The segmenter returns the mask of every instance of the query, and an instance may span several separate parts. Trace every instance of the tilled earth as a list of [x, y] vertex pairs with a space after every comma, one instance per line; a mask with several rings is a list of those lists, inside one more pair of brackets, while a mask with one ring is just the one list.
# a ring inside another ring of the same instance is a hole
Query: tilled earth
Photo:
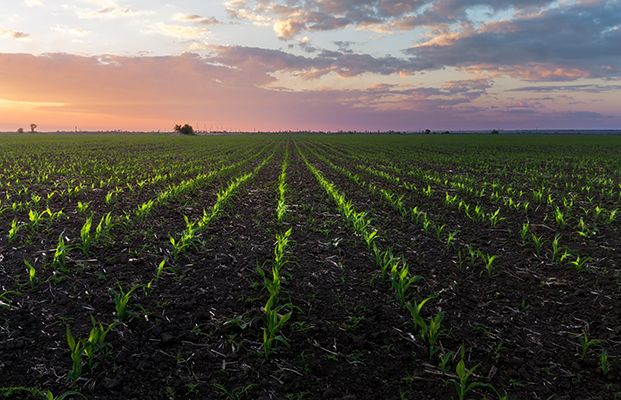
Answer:
[[[505, 212], [507, 220], [497, 229], [479, 227], [454, 210], [415, 192], [406, 192], [377, 177], [355, 169], [354, 161], [342, 164], [378, 187], [402, 193], [407, 207], [419, 206], [436, 220], [460, 231], [459, 241], [502, 256], [493, 274], [460, 262], [457, 252], [397, 213], [387, 202], [356, 184], [312, 154], [318, 149], [302, 143], [279, 142], [272, 159], [239, 189], [201, 237], [200, 243], [166, 266], [159, 280], [149, 289], [139, 287], [130, 301], [130, 316], [108, 334], [109, 347], [85, 368], [79, 381], [72, 383], [66, 379], [71, 362], [64, 332], [69, 325], [76, 337], [86, 337], [91, 326], [90, 316], [107, 324], [114, 320], [114, 303], [109, 291], [148, 283], [169, 247], [169, 234], [176, 235], [184, 229], [183, 215], [196, 219], [218, 199], [216, 194], [234, 178], [258, 165], [272, 150], [244, 166], [218, 176], [196, 190], [154, 210], [147, 221], [134, 221], [114, 229], [109, 243], [97, 245], [87, 257], [73, 250], [62, 272], [43, 267], [60, 233], [79, 232], [82, 220], [52, 227], [16, 244], [0, 241], [1, 292], [8, 291], [0, 309], [0, 388], [0, 398], [17, 399], [39, 398], [36, 390], [58, 394], [74, 390], [91, 399], [455, 399], [455, 368], [463, 348], [466, 367], [477, 367], [471, 379], [483, 384], [468, 394], [468, 398], [551, 399], [621, 399], [621, 316], [619, 299], [621, 288], [615, 237], [603, 249], [590, 243], [569, 243], [603, 263], [595, 269], [581, 272], [561, 267], [515, 240], [520, 216]], [[423, 277], [412, 288], [411, 296], [432, 297], [423, 314], [443, 313], [440, 353], [447, 363], [443, 369], [418, 337], [408, 313], [397, 301], [389, 282], [381, 276], [372, 254], [353, 232], [304, 163], [299, 151], [361, 211], [365, 211], [379, 233], [379, 242], [407, 260], [413, 273]], [[276, 234], [283, 228], [292, 228], [292, 241], [286, 252], [281, 298], [294, 315], [282, 331], [287, 340], [267, 359], [262, 352], [263, 305], [268, 297], [256, 268], [270, 270]], [[286, 200], [288, 208], [283, 227], [276, 224], [277, 182], [286, 145], [289, 151]], [[29, 286], [22, 259], [28, 259], [41, 266], [38, 286]], [[581, 358], [579, 337], [586, 331], [589, 337], [602, 340]], [[599, 360], [604, 348], [611, 361], [610, 373], [604, 375]], [[324, 150], [324, 155], [338, 163], [337, 153]]]

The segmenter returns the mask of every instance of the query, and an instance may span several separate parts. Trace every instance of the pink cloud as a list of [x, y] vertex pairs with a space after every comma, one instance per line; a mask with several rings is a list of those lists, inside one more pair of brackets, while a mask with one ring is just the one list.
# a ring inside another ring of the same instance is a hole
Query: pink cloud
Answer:
[[218, 58], [204, 58], [191, 54], [163, 57], [80, 56], [63, 54], [52, 54], [41, 56], [0, 53], [0, 69], [2, 73], [2, 85], [0, 89], [0, 129], [13, 130], [35, 121], [43, 130], [70, 129], [77, 125], [84, 129], [170, 130], [174, 123], [183, 121], [232, 130], [344, 129], [371, 130], [383, 129], [418, 130], [425, 128], [457, 129], [553, 125], [578, 127], [582, 118], [591, 126], [610, 126], [621, 121], [593, 113], [573, 114], [546, 113], [538, 109], [529, 109], [519, 114], [510, 109], [488, 109], [472, 104], [474, 100], [485, 97], [493, 82], [483, 79], [449, 82], [439, 87], [402, 87], [391, 85], [381, 85], [355, 90], [323, 90], [291, 91], [268, 89], [262, 86], [274, 79], [269, 73], [280, 68], [267, 65], [265, 59], [236, 53], [235, 63], [229, 58], [230, 65], [218, 64]]

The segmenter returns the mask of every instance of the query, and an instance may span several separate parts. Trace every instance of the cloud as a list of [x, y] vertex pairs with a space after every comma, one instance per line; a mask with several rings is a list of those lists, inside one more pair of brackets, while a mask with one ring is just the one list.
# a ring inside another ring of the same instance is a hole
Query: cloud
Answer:
[[245, 69], [248, 64], [264, 72], [288, 71], [303, 76], [308, 79], [314, 79], [330, 73], [335, 73], [343, 77], [351, 77], [367, 73], [385, 75], [396, 74], [402, 72], [415, 72], [414, 65], [408, 60], [390, 56], [376, 57], [367, 54], [353, 53], [344, 53], [337, 51], [330, 51], [324, 50], [313, 57], [300, 56], [278, 50], [239, 46], [213, 46], [216, 53], [214, 58], [217, 62], [237, 68]]
[[[382, 84], [351, 90], [313, 90], [295, 91], [265, 88], [265, 84], [273, 81], [270, 71], [261, 57], [242, 57], [234, 64], [222, 65], [220, 56], [203, 57], [193, 54], [159, 57], [126, 57], [110, 55], [87, 57], [65, 54], [49, 54], [40, 56], [0, 53], [0, 69], [3, 74], [3, 84], [0, 88], [2, 127], [11, 130], [34, 119], [41, 125], [55, 129], [72, 128], [76, 125], [86, 129], [168, 129], [180, 121], [203, 121], [208, 126], [245, 130], [260, 129], [356, 129], [363, 130], [394, 129], [399, 130], [500, 128], [541, 127], [609, 127], [621, 123], [621, 116], [605, 116], [594, 110], [560, 112], [530, 105], [515, 107], [495, 103], [491, 106], [476, 105], [476, 100], [485, 98], [494, 82], [486, 79], [451, 81], [435, 86], [401, 86]], [[284, 59], [282, 66], [306, 62], [302, 59]]]
[[613, 91], [621, 91], [621, 85], [614, 85], [580, 84], [578, 85], [561, 85], [549, 86], [551, 85], [533, 86], [521, 87], [508, 90], [508, 92], [534, 92], [538, 93], [561, 92], [576, 92], [599, 93]]
[[210, 26], [211, 25], [221, 24], [222, 22], [217, 19], [218, 18], [212, 17], [205, 17], [200, 15], [194, 14], [188, 14], [178, 13], [173, 16], [173, 20], [180, 22], [188, 22], [200, 25]]
[[214, 17], [206, 17], [195, 14], [189, 14], [177, 13], [170, 18], [177, 23], [172, 24], [161, 22], [150, 25], [143, 30], [144, 33], [154, 34], [158, 34], [171, 37], [178, 39], [193, 40], [190, 46], [190, 50], [195, 51], [207, 49], [205, 39], [209, 33], [208, 27], [222, 23]]
[[21, 39], [26, 39], [30, 37], [31, 36], [27, 33], [10, 29], [8, 29], [0, 27], [0, 38]]
[[136, 10], [128, 6], [121, 4], [115, 0], [82, 0], [85, 2], [90, 4], [96, 8], [81, 9], [83, 8], [75, 9], [78, 17], [82, 19], [109, 19], [128, 18], [148, 15], [152, 15], [154, 12], [147, 10]]
[[398, 0], [229, 0], [225, 5], [230, 16], [234, 18], [273, 24], [274, 30], [279, 38], [287, 40], [304, 31], [324, 31], [351, 27], [389, 32], [396, 30], [410, 30], [416, 27], [471, 22], [468, 11], [477, 8], [483, 8], [492, 16], [502, 11], [511, 10], [522, 12], [541, 10], [551, 4], [554, 0], [460, 0], [412, 0], [408, 1]]
[[59, 33], [66, 35], [78, 37], [84, 37], [89, 36], [90, 32], [84, 29], [71, 27], [64, 25], [56, 25], [52, 30]]
[[453, 32], [443, 34], [418, 44], [406, 51], [419, 69], [437, 69], [449, 66], [465, 67], [497, 74], [509, 75], [528, 80], [574, 80], [587, 77], [602, 77], [607, 78], [621, 76], [621, 1], [603, 1], [599, 2], [584, 2], [551, 9], [509, 20], [485, 24], [480, 28], [457, 33]]
[[[263, 25], [272, 25], [277, 37], [287, 41], [306, 32], [334, 30], [350, 27], [388, 32], [407, 31], [422, 27], [422, 37], [400, 57], [365, 57], [371, 64], [369, 71], [377, 70], [379, 62], [388, 70], [399, 70], [411, 73], [455, 67], [462, 68], [474, 73], [486, 74], [490, 77], [509, 76], [528, 81], [571, 81], [586, 78], [604, 78], [621, 77], [621, 1], [615, 0], [579, 1], [517, 0], [414, 0], [406, 2], [397, 0], [232, 0], [226, 3], [230, 17]], [[346, 46], [339, 45], [338, 55], [321, 54], [308, 64], [324, 64], [325, 58], [338, 58], [333, 64], [348, 63], [345, 54], [350, 53], [349, 62], [364, 60], [365, 55], [355, 54]], [[348, 76], [345, 68], [336, 67], [337, 73]], [[317, 72], [322, 75], [326, 69], [319, 65]], [[362, 68], [355, 66], [351, 75]]]

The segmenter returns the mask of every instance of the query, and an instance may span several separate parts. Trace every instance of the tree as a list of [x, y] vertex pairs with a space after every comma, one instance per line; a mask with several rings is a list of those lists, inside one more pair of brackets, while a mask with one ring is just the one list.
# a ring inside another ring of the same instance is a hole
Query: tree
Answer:
[[24, 129], [23, 128], [19, 128], [17, 131], [17, 133], [24, 133]]
[[499, 133], [499, 131], [497, 130], [492, 130], [491, 133], [493, 135], [498, 135]]
[[35, 133], [37, 126], [37, 124], [34, 123], [30, 124], [31, 132], [31, 133]]
[[193, 135], [194, 133], [193, 127], [190, 125], [188, 124], [186, 124], [182, 126], [180, 125], [175, 125], [174, 129], [176, 133], [177, 132], [186, 135]]

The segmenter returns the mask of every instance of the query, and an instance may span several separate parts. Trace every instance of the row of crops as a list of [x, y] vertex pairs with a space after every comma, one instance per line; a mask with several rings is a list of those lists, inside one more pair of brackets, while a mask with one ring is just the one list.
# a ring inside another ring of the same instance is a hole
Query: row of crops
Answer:
[[233, 136], [211, 137], [34, 135], [0, 137], [0, 399], [130, 398], [367, 399], [453, 399], [621, 398], [621, 270], [621, 180], [621, 139], [614, 137]]

